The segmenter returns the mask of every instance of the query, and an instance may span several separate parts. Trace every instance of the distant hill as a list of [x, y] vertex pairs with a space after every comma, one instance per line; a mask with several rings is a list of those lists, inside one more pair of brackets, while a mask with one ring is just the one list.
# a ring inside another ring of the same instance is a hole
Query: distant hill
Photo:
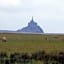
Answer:
[[15, 33], [17, 31], [5, 30], [0, 30], [0, 33]]
[[27, 33], [43, 33], [45, 32], [41, 29], [40, 25], [39, 27], [35, 21], [34, 23], [33, 17], [32, 19], [28, 24], [28, 26], [24, 27], [21, 29], [17, 30], [17, 32], [21, 32], [24, 33], [22, 32]]
[[45, 32], [41, 29], [40, 25], [39, 27], [36, 22], [35, 23], [32, 17], [32, 19], [28, 24], [28, 26], [24, 27], [21, 29], [15, 30], [17, 31], [5, 30], [0, 30], [0, 33], [26, 33], [31, 34], [29, 33], [36, 34], [41, 34]]

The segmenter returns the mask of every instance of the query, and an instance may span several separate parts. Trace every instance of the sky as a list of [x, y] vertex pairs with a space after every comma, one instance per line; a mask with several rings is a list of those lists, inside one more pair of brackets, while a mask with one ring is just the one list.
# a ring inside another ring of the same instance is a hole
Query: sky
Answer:
[[64, 0], [0, 0], [0, 30], [14, 30], [14, 31], [22, 28], [28, 25], [28, 24], [32, 18], [32, 15], [34, 20], [34, 21], [38, 23], [39, 26], [43, 29], [45, 33], [64, 33]]

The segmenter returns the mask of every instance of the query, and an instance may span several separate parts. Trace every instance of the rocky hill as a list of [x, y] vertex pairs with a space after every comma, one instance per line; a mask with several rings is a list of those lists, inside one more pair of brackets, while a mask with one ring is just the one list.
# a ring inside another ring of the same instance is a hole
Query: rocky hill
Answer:
[[28, 24], [28, 26], [24, 27], [21, 29], [17, 30], [17, 32], [21, 32], [28, 33], [43, 33], [45, 32], [41, 29], [40, 25], [39, 27], [35, 21], [34, 23], [33, 17], [32, 19]]

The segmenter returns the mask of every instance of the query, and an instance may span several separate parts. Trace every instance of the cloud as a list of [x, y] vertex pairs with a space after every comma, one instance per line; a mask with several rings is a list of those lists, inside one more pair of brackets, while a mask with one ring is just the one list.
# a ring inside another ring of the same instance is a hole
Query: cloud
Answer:
[[13, 7], [17, 6], [22, 5], [22, 4], [21, 0], [0, 0], [0, 6], [2, 7], [6, 7], [13, 6]]
[[18, 12], [26, 10], [29, 10], [34, 7], [34, 5], [33, 0], [0, 0], [0, 11], [6, 12], [10, 12], [15, 13], [13, 12]]
[[[18, 25], [18, 28], [25, 26], [25, 24], [27, 24], [30, 20], [32, 15], [33, 17], [34, 15], [34, 20], [43, 28], [44, 25], [46, 31], [49, 32], [54, 32], [54, 29], [57, 33], [57, 31], [61, 32], [59, 31], [58, 27], [60, 28], [61, 31], [63, 31], [61, 28], [62, 28], [64, 23], [63, 24], [64, 20], [64, 1], [62, 0], [0, 0], [0, 19], [1, 17], [0, 22], [0, 27], [1, 25], [0, 29], [8, 29], [6, 28], [10, 29], [9, 28], [14, 30], [15, 28], [16, 30]], [[60, 27], [59, 26], [61, 24], [61, 26]], [[8, 27], [9, 26], [11, 27]]]

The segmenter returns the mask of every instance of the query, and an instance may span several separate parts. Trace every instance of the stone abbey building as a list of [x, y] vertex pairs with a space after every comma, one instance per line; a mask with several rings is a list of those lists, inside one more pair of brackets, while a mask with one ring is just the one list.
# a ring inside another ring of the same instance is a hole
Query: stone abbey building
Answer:
[[35, 21], [34, 23], [33, 16], [30, 22], [29, 22], [27, 27], [23, 27], [22, 29], [17, 30], [17, 32], [30, 33], [39, 33], [37, 34], [41, 33], [45, 33], [44, 32], [41, 28], [42, 27], [38, 26], [38, 25]]

